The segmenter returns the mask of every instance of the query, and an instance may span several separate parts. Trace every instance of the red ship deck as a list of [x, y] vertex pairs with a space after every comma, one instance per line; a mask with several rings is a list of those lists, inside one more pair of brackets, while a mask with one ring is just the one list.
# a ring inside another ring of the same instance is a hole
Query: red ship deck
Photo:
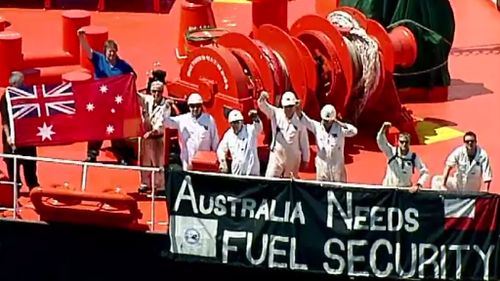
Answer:
[[[500, 165], [499, 157], [500, 147], [495, 136], [500, 130], [500, 81], [498, 71], [500, 60], [500, 14], [489, 1], [473, 1], [451, 0], [456, 20], [456, 31], [453, 49], [449, 60], [452, 84], [449, 88], [449, 100], [445, 102], [429, 103], [407, 104], [417, 117], [427, 120], [442, 120], [442, 122], [427, 122], [421, 136], [431, 143], [413, 147], [419, 153], [428, 166], [432, 175], [441, 174], [446, 156], [456, 146], [461, 144], [461, 132], [472, 130], [478, 134], [479, 144], [489, 152], [493, 169]], [[179, 66], [175, 59], [175, 52], [180, 1], [177, 1], [169, 14], [152, 14], [113, 12], [92, 12], [92, 24], [108, 26], [110, 37], [118, 41], [120, 47], [119, 54], [131, 63], [139, 75], [138, 82], [146, 81], [146, 73], [157, 60], [169, 73], [169, 80], [177, 78]], [[1, 9], [0, 14], [12, 23], [11, 29], [23, 33], [23, 51], [34, 52], [42, 52], [56, 49], [60, 47], [61, 29], [60, 24], [61, 10]], [[348, 141], [347, 156], [348, 181], [352, 182], [374, 184], [380, 183], [384, 174], [386, 159], [373, 145], [366, 147], [358, 140]], [[126, 192], [135, 194], [139, 183], [139, 172], [133, 172], [91, 168], [89, 172], [88, 191], [99, 191], [119, 186]], [[251, 27], [251, 11], [249, 3], [221, 3], [215, 0], [214, 11], [218, 25], [236, 31], [248, 33]], [[68, 182], [72, 185], [80, 186], [81, 168], [45, 163], [38, 163], [39, 177], [42, 187]], [[39, 148], [39, 156], [80, 160], [85, 159], [86, 147], [83, 142], [69, 146]], [[314, 13], [314, 1], [306, 0], [290, 1], [289, 10], [289, 24], [303, 14]], [[27, 219], [37, 219], [36, 213], [31, 209], [27, 196], [20, 200], [23, 206], [21, 217]], [[144, 197], [140, 199], [139, 205], [144, 215], [143, 222], [150, 219], [150, 200]], [[158, 202], [156, 208], [156, 221], [166, 221], [165, 202]], [[491, 192], [500, 193], [500, 188], [494, 179]], [[166, 226], [159, 224], [154, 228], [158, 231], [164, 231]], [[112, 160], [101, 152], [100, 160]], [[478, 25], [478, 18], [482, 19], [482, 24]], [[448, 123], [445, 127], [438, 123]]]

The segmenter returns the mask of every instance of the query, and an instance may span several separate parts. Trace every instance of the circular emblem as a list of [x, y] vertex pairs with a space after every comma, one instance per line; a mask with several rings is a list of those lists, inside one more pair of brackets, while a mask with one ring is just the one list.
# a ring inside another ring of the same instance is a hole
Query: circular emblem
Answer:
[[197, 230], [193, 228], [189, 228], [185, 230], [184, 235], [184, 239], [187, 243], [192, 245], [197, 244], [199, 243], [201, 236], [200, 232]]

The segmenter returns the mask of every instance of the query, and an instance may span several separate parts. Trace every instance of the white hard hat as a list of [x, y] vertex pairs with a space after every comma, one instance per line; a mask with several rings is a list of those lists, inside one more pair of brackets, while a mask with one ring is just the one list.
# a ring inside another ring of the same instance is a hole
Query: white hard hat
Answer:
[[336, 118], [336, 111], [334, 106], [330, 104], [328, 104], [322, 107], [320, 114], [321, 118], [324, 120], [332, 121], [333, 120]]
[[203, 102], [202, 97], [197, 93], [192, 93], [188, 98], [187, 103], [188, 105], [193, 104], [202, 104]]
[[284, 107], [289, 106], [296, 105], [297, 101], [297, 100], [294, 93], [289, 91], [288, 91], [284, 93], [281, 99], [281, 105]]
[[243, 121], [244, 119], [243, 115], [242, 114], [239, 110], [233, 110], [229, 113], [228, 118], [228, 122], [231, 123], [237, 121]]

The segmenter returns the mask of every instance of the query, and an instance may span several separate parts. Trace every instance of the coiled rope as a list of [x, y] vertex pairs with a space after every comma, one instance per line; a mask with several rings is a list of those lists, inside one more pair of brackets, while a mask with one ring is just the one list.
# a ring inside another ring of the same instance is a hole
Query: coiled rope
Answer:
[[[354, 122], [360, 116], [369, 98], [373, 93], [377, 87], [380, 81], [381, 71], [381, 62], [379, 54], [379, 47], [376, 41], [370, 37], [367, 33], [351, 15], [342, 11], [334, 11], [327, 16], [328, 21], [341, 29], [346, 29], [350, 31], [342, 37], [349, 48], [354, 65], [357, 66], [356, 72], [362, 71], [361, 77], [357, 81], [353, 88], [354, 97], [356, 97], [354, 112]], [[361, 65], [355, 61], [359, 59]]]

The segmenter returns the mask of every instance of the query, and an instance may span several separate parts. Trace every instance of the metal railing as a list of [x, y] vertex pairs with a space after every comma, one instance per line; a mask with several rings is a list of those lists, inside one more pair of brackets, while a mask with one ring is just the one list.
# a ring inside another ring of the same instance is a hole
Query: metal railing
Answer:
[[71, 160], [43, 157], [37, 157], [14, 154], [8, 154], [0, 153], [0, 157], [13, 159], [13, 179], [10, 181], [0, 181], [0, 184], [10, 184], [13, 188], [13, 204], [12, 208], [0, 208], [0, 210], [9, 211], [13, 211], [13, 219], [16, 220], [18, 211], [18, 190], [17, 186], [18, 162], [20, 160], [36, 161], [50, 163], [71, 165], [78, 166], [82, 166], [81, 189], [82, 193], [86, 191], [87, 183], [88, 168], [90, 167], [105, 168], [121, 170], [143, 171], [152, 172], [151, 177], [152, 187], [151, 196], [146, 196], [151, 198], [151, 220], [146, 222], [151, 226], [151, 230], [155, 231], [156, 216], [155, 203], [155, 174], [164, 172], [163, 167], [153, 167], [129, 166], [114, 164], [108, 164]]

